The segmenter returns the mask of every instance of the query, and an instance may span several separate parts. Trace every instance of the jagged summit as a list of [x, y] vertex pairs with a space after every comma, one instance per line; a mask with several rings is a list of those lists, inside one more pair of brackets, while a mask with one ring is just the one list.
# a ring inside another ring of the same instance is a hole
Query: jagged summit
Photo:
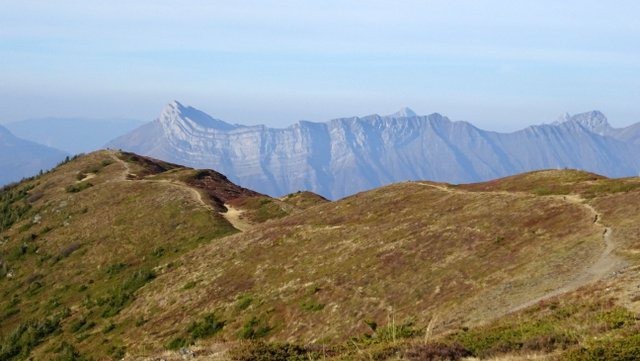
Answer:
[[591, 112], [583, 113], [575, 115], [571, 118], [571, 121], [578, 123], [599, 134], [605, 134], [612, 129], [605, 115], [601, 112], [596, 110]]
[[[638, 145], [615, 138], [616, 128], [608, 132], [608, 122], [602, 113], [596, 111], [566, 117], [567, 123], [532, 127], [511, 133], [501, 133], [482, 130], [466, 122], [453, 122], [437, 112], [418, 118], [410, 108], [404, 108], [392, 115], [341, 118], [322, 123], [301, 122], [294, 126], [283, 128], [233, 126], [214, 119], [191, 107], [181, 107], [174, 103], [163, 112], [163, 119], [113, 141], [109, 147], [127, 150], [194, 167], [217, 169], [242, 185], [276, 197], [299, 190], [310, 190], [332, 200], [389, 183], [414, 179], [427, 179], [457, 183], [481, 181], [533, 170], [552, 168], [570, 168], [581, 169], [613, 177], [637, 175], [640, 168]], [[633, 128], [625, 139], [635, 140]]]
[[417, 116], [417, 115], [413, 110], [408, 107], [403, 107], [396, 112], [392, 114], [388, 115], [388, 117], [396, 118], [413, 117]]
[[597, 110], [593, 110], [593, 111], [581, 113], [574, 115], [570, 115], [568, 112], [560, 116], [557, 121], [552, 124], [557, 125], [569, 122], [580, 125], [597, 134], [606, 135], [610, 133], [613, 129], [609, 123], [607, 117], [601, 112]]
[[211, 128], [221, 130], [230, 130], [237, 127], [218, 119], [213, 118], [207, 114], [191, 106], [185, 106], [177, 100], [173, 100], [166, 105], [162, 111], [158, 119], [162, 123], [169, 126], [173, 124], [180, 124], [188, 126], [190, 128]]

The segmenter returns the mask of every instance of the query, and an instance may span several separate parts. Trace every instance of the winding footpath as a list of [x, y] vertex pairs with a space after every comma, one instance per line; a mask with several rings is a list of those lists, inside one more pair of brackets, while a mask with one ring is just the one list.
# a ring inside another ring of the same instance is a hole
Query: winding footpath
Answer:
[[[212, 212], [216, 210], [207, 202], [204, 199], [201, 192], [196, 189], [185, 184], [165, 179], [152, 180], [146, 179], [136, 180], [136, 182], [157, 183], [165, 184], [185, 190], [191, 194], [193, 199], [203, 207]], [[240, 218], [242, 210], [237, 209], [228, 204], [224, 204], [227, 210], [226, 212], [216, 212], [225, 218], [233, 227], [240, 231], [245, 231], [251, 227], [251, 225]], [[121, 164], [124, 168], [120, 178], [122, 181], [129, 182], [134, 181], [128, 177], [131, 173], [131, 169], [129, 163], [121, 159], [112, 153], [111, 156], [115, 161]]]
[[[516, 306], [508, 310], [507, 313], [515, 312], [534, 305], [539, 302], [565, 293], [573, 291], [583, 286], [600, 280], [613, 273], [622, 269], [626, 266], [626, 262], [614, 254], [616, 246], [612, 228], [604, 226], [601, 222], [601, 216], [595, 208], [586, 202], [584, 198], [574, 194], [575, 195], [555, 196], [549, 196], [568, 203], [575, 204], [587, 209], [592, 215], [593, 219], [593, 223], [600, 227], [602, 231], [602, 241], [604, 245], [604, 249], [598, 256], [595, 262], [584, 264], [581, 271], [576, 273], [571, 281], [538, 297]], [[460, 192], [466, 192], [479, 193], [475, 191], [461, 190], [436, 184], [421, 182], [415, 183], [449, 193]], [[532, 196], [528, 193], [522, 192], [482, 191], [482, 193], [518, 194]]]

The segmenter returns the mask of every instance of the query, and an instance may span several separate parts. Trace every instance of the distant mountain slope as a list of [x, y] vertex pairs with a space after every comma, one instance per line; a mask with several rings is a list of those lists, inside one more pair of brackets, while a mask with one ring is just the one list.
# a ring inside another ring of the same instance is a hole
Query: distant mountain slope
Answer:
[[640, 145], [627, 140], [632, 136], [616, 137], [601, 113], [593, 112], [570, 117], [557, 124], [533, 126], [517, 132], [506, 134], [481, 130], [466, 122], [453, 122], [438, 113], [420, 117], [408, 108], [388, 116], [376, 115], [337, 119], [324, 123], [302, 121], [281, 130], [260, 126], [244, 126], [227, 124], [177, 102], [169, 103], [156, 120], [112, 141], [109, 146], [152, 156], [181, 164], [202, 168], [215, 168], [228, 175], [234, 182], [270, 195], [280, 195], [300, 190], [309, 190], [333, 199], [394, 182], [421, 179], [459, 183], [487, 180], [531, 170], [553, 168], [576, 168], [615, 177], [637, 175], [640, 168]]
[[63, 150], [71, 154], [85, 153], [100, 149], [108, 142], [114, 138], [127, 133], [143, 124], [142, 121], [122, 119], [94, 119], [72, 118], [42, 118], [21, 121], [7, 124], [6, 127], [14, 134], [22, 138]]
[[579, 114], [572, 116], [566, 115], [554, 124], [571, 123], [578, 124], [597, 134], [610, 137], [629, 143], [640, 145], [640, 122], [623, 128], [614, 128], [609, 124], [605, 115], [598, 111], [594, 111], [586, 113]]
[[41, 170], [48, 170], [64, 159], [67, 154], [62, 151], [16, 137], [4, 127], [0, 126], [0, 186], [12, 182], [17, 181], [23, 178], [36, 175]]
[[635, 144], [640, 145], [640, 122], [635, 124], [628, 127], [614, 130], [613, 136], [621, 140]]

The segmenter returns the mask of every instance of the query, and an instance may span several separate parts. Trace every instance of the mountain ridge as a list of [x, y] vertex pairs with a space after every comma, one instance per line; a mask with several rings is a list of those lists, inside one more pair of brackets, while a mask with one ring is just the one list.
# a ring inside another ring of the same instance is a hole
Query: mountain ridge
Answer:
[[13, 182], [18, 181], [23, 178], [34, 176], [40, 171], [45, 171], [53, 167], [65, 158], [68, 154], [60, 150], [17, 137], [8, 129], [0, 125], [0, 186]]
[[189, 109], [177, 102], [170, 102], [156, 120], [110, 142], [109, 147], [131, 151], [194, 167], [218, 169], [239, 184], [273, 196], [278, 196], [300, 190], [310, 190], [331, 199], [336, 199], [365, 190], [400, 181], [424, 179], [454, 183], [478, 182], [538, 169], [555, 168], [576, 168], [616, 177], [637, 175], [640, 171], [640, 162], [635, 155], [640, 153], [640, 127], [611, 128], [603, 113], [595, 111], [574, 115], [559, 123], [534, 125], [509, 134], [483, 130], [466, 121], [453, 121], [438, 113], [418, 117], [410, 108], [404, 108], [393, 114], [384, 116], [375, 114], [362, 117], [337, 118], [324, 122], [301, 121], [284, 128], [272, 128], [262, 125], [249, 126], [233, 125], [213, 118], [200, 111], [190, 110], [205, 120], [194, 122], [184, 109]]
[[86, 153], [100, 149], [108, 141], [141, 126], [144, 122], [131, 119], [97, 119], [77, 117], [48, 117], [29, 119], [9, 123], [5, 125], [13, 134], [22, 138], [54, 148], [62, 150], [70, 154]]

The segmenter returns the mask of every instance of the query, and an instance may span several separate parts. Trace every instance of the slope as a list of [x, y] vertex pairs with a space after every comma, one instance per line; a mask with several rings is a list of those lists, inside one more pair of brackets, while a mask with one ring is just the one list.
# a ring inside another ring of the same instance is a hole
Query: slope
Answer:
[[143, 122], [135, 120], [123, 119], [97, 119], [75, 118], [40, 118], [20, 121], [7, 124], [6, 127], [14, 134], [19, 137], [65, 151], [70, 154], [86, 153], [100, 149], [109, 141], [132, 130], [141, 126]]
[[66, 155], [64, 152], [16, 137], [5, 128], [0, 125], [0, 186], [13, 182], [18, 181], [23, 178], [33, 176], [42, 170], [48, 170], [64, 159]]
[[[117, 332], [111, 332], [113, 317], [129, 307], [138, 290], [153, 282], [158, 274], [177, 265], [176, 261], [182, 255], [204, 244], [238, 232], [225, 218], [225, 203], [246, 199], [255, 199], [271, 205], [264, 212], [262, 222], [272, 216], [282, 216], [295, 209], [281, 202], [232, 184], [222, 174], [207, 170], [195, 170], [127, 153], [102, 151], [76, 158], [39, 177], [2, 189], [0, 193], [0, 326], [0, 359], [20, 359], [34, 353], [41, 359], [70, 343], [82, 343], [82, 350], [91, 350], [91, 354], [117, 356], [121, 349], [122, 341]], [[249, 213], [255, 210], [248, 206], [240, 209]], [[118, 328], [130, 327], [132, 324], [118, 324]], [[247, 224], [258, 222], [252, 218], [247, 218]]]
[[[531, 350], [556, 355], [563, 352], [584, 353], [624, 339], [636, 326], [635, 316], [639, 311], [640, 178], [613, 179], [578, 171], [538, 171], [485, 183], [455, 186], [431, 182], [398, 183], [329, 203], [314, 194], [299, 193], [276, 200], [231, 184], [223, 175], [209, 170], [195, 170], [128, 153], [104, 151], [75, 159], [38, 178], [4, 190], [1, 259], [1, 352], [5, 359], [47, 359], [70, 352], [98, 358], [165, 359], [232, 357], [239, 347], [244, 352], [259, 344], [235, 342], [242, 339], [299, 343], [300, 357], [347, 359], [397, 359], [431, 346], [432, 340], [480, 357]], [[234, 209], [243, 226], [240, 233], [224, 215]], [[284, 352], [271, 342], [272, 352]], [[319, 347], [328, 352], [318, 356]]]
[[[185, 256], [184, 264], [158, 277], [162, 282], [145, 289], [129, 311], [119, 316], [124, 320], [138, 314], [148, 314], [151, 321], [131, 334], [129, 348], [141, 352], [150, 344], [165, 344], [176, 339], [183, 339], [189, 323], [210, 311], [226, 323], [219, 337], [228, 340], [246, 336], [247, 329], [263, 330], [266, 339], [337, 343], [368, 331], [365, 320], [375, 320], [377, 324], [385, 324], [391, 315], [400, 324], [412, 325], [417, 331], [426, 328], [433, 316], [438, 315], [438, 322], [432, 325], [434, 332], [445, 332], [466, 325], [478, 325], [526, 306], [531, 301], [553, 296], [550, 291], [562, 289], [571, 290], [605, 275], [601, 272], [576, 284], [575, 280], [590, 272], [608, 250], [603, 237], [603, 225], [594, 221], [593, 209], [582, 202], [553, 195], [539, 196], [532, 192], [472, 191], [449, 186], [423, 182], [397, 184], [318, 206], [256, 227], [251, 230], [205, 246]], [[198, 287], [186, 291], [183, 285], [197, 281]], [[624, 267], [622, 261], [613, 268]]]

